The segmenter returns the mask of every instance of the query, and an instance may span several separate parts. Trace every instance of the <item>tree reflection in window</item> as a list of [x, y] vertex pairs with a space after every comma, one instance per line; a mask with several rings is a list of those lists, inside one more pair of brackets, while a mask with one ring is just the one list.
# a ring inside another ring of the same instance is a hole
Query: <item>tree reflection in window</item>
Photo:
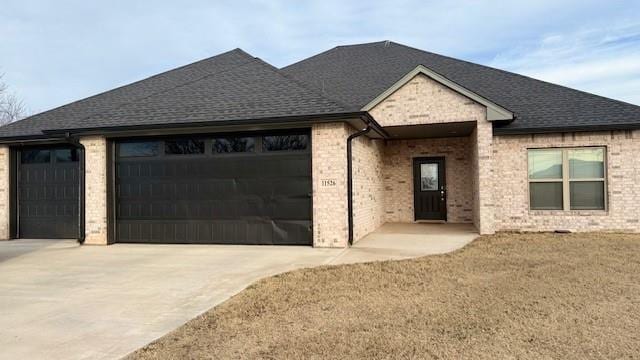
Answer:
[[213, 139], [213, 153], [229, 153], [250, 152], [254, 152], [255, 148], [255, 139], [252, 137], [228, 137], [224, 138], [217, 138]]
[[308, 146], [309, 140], [307, 135], [281, 135], [279, 136], [264, 136], [263, 139], [263, 147], [262, 145], [264, 151], [299, 151], [306, 150]]
[[179, 154], [204, 154], [204, 140], [198, 139], [178, 139], [174, 140], [165, 140], [165, 153], [170, 155]]

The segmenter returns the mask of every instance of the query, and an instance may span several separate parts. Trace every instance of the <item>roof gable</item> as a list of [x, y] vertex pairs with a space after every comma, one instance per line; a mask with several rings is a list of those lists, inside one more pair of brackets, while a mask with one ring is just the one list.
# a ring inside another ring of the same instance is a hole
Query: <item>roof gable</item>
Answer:
[[512, 112], [472, 91], [471, 91], [422, 65], [419, 65], [409, 72], [391, 86], [361, 108], [364, 112], [372, 109], [381, 102], [420, 74], [424, 75], [446, 87], [486, 107], [487, 109], [487, 120], [491, 121], [500, 120], [513, 120], [514, 116]]

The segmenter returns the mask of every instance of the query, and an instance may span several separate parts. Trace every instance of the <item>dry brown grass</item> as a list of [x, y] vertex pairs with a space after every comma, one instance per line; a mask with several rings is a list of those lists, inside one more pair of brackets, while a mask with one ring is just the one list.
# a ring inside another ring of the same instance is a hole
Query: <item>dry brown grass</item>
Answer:
[[131, 359], [228, 358], [306, 359], [321, 358], [488, 358], [637, 358], [640, 354], [640, 235], [608, 234], [500, 234], [480, 238], [465, 248], [452, 254], [407, 260], [328, 267], [300, 270], [262, 280], [231, 299], [132, 355]]

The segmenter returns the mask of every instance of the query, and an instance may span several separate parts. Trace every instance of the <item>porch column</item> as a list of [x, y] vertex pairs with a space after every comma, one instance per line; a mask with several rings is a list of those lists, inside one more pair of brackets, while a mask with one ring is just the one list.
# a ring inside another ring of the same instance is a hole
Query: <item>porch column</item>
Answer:
[[312, 125], [312, 146], [313, 228], [313, 241], [314, 247], [346, 247], [348, 242], [347, 203], [347, 174], [346, 141], [350, 131], [346, 124], [339, 122]]
[[107, 142], [105, 138], [101, 136], [92, 136], [83, 138], [79, 142], [84, 146], [85, 152], [85, 244], [100, 245], [107, 245], [107, 147]]
[[493, 139], [492, 124], [488, 121], [484, 119], [478, 121], [476, 129], [472, 135], [472, 146], [475, 146], [473, 160], [475, 161], [474, 198], [474, 223], [480, 234], [492, 234], [495, 232], [494, 227], [494, 214], [493, 193], [495, 190], [493, 186], [493, 158], [492, 147]]
[[10, 162], [9, 147], [5, 145], [0, 145], [0, 240], [6, 240], [10, 239]]

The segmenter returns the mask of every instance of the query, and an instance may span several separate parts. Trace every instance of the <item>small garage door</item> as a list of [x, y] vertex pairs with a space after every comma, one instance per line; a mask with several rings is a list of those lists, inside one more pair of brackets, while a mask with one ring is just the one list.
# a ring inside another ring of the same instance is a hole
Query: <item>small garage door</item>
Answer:
[[267, 244], [306, 245], [312, 244], [311, 221], [311, 175], [310, 142], [308, 132], [282, 133], [169, 138], [116, 142], [116, 167], [115, 171], [116, 193], [116, 242], [147, 243]]
[[26, 147], [18, 150], [17, 194], [18, 214], [17, 218], [18, 238], [78, 238], [79, 210], [79, 154], [77, 149], [66, 147], [44, 147], [32, 148]]

